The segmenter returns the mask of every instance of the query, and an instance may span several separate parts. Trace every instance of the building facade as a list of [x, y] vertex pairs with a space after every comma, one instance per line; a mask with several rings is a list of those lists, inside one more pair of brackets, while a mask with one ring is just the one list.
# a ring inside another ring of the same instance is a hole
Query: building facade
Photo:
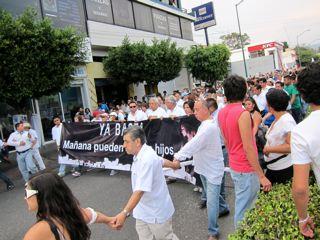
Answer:
[[[38, 13], [39, 17], [52, 19], [53, 26], [58, 27], [72, 26], [80, 33], [86, 37], [87, 43], [88, 57], [85, 65], [77, 67], [73, 75], [74, 79], [69, 88], [56, 95], [46, 96], [30, 102], [28, 118], [33, 124], [44, 143], [51, 139], [52, 117], [59, 114], [64, 121], [72, 121], [74, 115], [79, 107], [94, 109], [100, 101], [124, 100], [130, 96], [138, 96], [138, 99], [148, 94], [144, 84], [125, 86], [118, 86], [117, 79], [113, 79], [104, 72], [102, 61], [109, 49], [120, 45], [126, 36], [133, 42], [142, 40], [149, 44], [155, 39], [170, 39], [178, 44], [177, 46], [186, 49], [195, 44], [193, 40], [192, 23], [195, 19], [184, 11], [179, 0], [58, 0], [13, 0], [9, 1], [0, 0], [0, 7], [10, 12], [14, 15], [19, 15], [28, 7], [33, 7]], [[13, 129], [14, 116], [20, 114], [7, 104], [1, 103], [4, 110], [0, 112], [0, 134], [5, 138]], [[166, 83], [160, 83], [158, 87], [159, 92], [166, 90], [167, 92], [191, 86], [187, 69], [182, 69], [179, 77]]]

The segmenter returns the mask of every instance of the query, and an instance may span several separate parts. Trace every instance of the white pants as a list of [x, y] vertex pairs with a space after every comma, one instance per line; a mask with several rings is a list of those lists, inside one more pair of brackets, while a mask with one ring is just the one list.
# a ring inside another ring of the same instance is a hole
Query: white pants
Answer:
[[33, 150], [32, 148], [32, 155], [33, 157], [36, 161], [40, 169], [40, 170], [44, 170], [46, 168], [44, 164], [43, 160], [41, 156], [38, 148], [34, 148]]
[[161, 224], [152, 224], [144, 222], [140, 220], [136, 219], [136, 230], [138, 234], [139, 238], [139, 240], [153, 240], [154, 238], [157, 240], [179, 240], [177, 236], [173, 233], [172, 224], [172, 218]]

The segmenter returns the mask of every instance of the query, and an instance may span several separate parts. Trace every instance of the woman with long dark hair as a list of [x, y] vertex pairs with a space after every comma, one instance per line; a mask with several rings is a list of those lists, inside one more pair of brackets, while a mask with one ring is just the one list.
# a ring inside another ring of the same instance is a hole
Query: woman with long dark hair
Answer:
[[87, 225], [87, 224], [98, 223], [103, 223], [113, 227], [114, 219], [96, 211], [90, 208], [81, 208], [77, 199], [73, 195], [70, 189], [60, 177], [56, 174], [47, 172], [33, 177], [26, 183], [25, 196], [29, 211], [36, 212], [37, 222], [28, 230], [23, 239], [28, 240], [85, 240], [90, 239], [91, 232]]
[[258, 107], [255, 100], [251, 97], [250, 97], [246, 99], [245, 98], [244, 105], [245, 109], [250, 112], [252, 120], [253, 120], [253, 132], [254, 136], [256, 135], [260, 124], [261, 124], [262, 120], [262, 117]]

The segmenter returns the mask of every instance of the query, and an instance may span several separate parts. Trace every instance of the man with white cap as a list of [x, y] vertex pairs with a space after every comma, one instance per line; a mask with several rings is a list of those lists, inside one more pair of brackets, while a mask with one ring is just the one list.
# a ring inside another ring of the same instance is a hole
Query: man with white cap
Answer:
[[36, 132], [34, 129], [32, 129], [30, 124], [26, 122], [25, 124], [24, 122], [24, 130], [30, 134], [32, 142], [32, 150], [31, 148], [33, 158], [35, 159], [38, 165], [40, 170], [44, 170], [46, 168], [42, 158], [39, 151], [40, 146], [39, 142], [40, 142]]

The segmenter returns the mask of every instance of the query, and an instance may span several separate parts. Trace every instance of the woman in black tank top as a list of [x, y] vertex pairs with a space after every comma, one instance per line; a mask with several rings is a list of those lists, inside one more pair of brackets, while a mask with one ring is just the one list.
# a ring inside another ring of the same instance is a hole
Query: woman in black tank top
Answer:
[[84, 240], [90, 239], [91, 232], [87, 224], [95, 223], [103, 223], [115, 228], [115, 219], [93, 210], [89, 208], [85, 209], [81, 208], [77, 199], [75, 198], [70, 189], [60, 177], [56, 174], [48, 172], [36, 175], [27, 182], [25, 192], [25, 198], [27, 202], [29, 210], [37, 212], [37, 222], [29, 229], [24, 238], [24, 240]]

